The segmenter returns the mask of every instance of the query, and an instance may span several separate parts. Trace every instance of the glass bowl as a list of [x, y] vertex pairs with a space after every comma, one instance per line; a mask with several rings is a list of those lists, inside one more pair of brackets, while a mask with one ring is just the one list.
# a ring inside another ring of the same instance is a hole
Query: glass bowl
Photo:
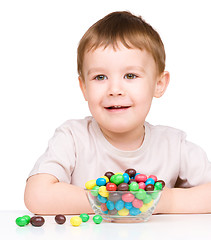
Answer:
[[99, 194], [98, 190], [92, 190], [86, 190], [88, 199], [95, 214], [101, 215], [104, 221], [110, 222], [123, 223], [145, 222], [149, 220], [157, 205], [159, 201], [160, 197], [162, 193], [162, 190], [146, 191], [142, 190], [136, 191], [105, 191]]

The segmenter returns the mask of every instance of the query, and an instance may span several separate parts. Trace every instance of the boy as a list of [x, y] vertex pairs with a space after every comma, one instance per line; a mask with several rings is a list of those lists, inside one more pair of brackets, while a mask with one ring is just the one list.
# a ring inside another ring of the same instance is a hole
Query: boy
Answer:
[[115, 12], [106, 16], [91, 27], [82, 38], [78, 47], [78, 63], [79, 83], [85, 99], [88, 103], [92, 116], [81, 120], [69, 120], [57, 129], [54, 136], [50, 141], [48, 148], [35, 165], [26, 184], [25, 195], [25, 204], [30, 211], [39, 214], [79, 214], [85, 212], [89, 213], [93, 212], [88, 202], [84, 188], [86, 181], [97, 178], [107, 171], [119, 172], [124, 171], [128, 168], [134, 168], [144, 174], [154, 174], [167, 183], [155, 213], [206, 213], [211, 212], [211, 164], [207, 159], [206, 155], [198, 146], [186, 141], [184, 133], [179, 130], [163, 126], [153, 126], [144, 121], [149, 111], [153, 97], [159, 98], [164, 94], [169, 82], [169, 74], [165, 69], [165, 53], [163, 44], [158, 33], [140, 17], [135, 16], [128, 12]]

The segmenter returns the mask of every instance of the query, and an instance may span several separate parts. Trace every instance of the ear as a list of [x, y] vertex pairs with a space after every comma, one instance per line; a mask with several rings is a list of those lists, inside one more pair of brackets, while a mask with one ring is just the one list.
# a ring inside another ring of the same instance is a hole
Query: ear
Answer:
[[165, 71], [158, 77], [155, 88], [154, 97], [159, 98], [164, 94], [166, 90], [170, 80], [170, 76], [169, 72]]
[[83, 94], [85, 100], [87, 101], [86, 89], [85, 80], [83, 80], [81, 76], [78, 77], [80, 88]]

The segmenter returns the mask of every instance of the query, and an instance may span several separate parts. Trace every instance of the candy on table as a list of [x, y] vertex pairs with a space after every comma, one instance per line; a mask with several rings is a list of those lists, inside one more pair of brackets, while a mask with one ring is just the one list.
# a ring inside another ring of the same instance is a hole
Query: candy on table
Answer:
[[66, 221], [66, 217], [64, 215], [60, 214], [59, 214], [55, 216], [55, 219], [56, 223], [60, 224], [64, 224]]
[[30, 221], [30, 216], [26, 215], [22, 216], [24, 217], [18, 217], [16, 220], [16, 224], [21, 227], [28, 225]]
[[37, 227], [41, 227], [45, 222], [44, 218], [41, 216], [34, 216], [30, 219], [30, 223], [34, 226]]
[[71, 225], [74, 226], [78, 226], [82, 223], [82, 219], [78, 216], [75, 216], [71, 218], [70, 221]]
[[87, 222], [89, 219], [89, 215], [85, 213], [81, 213], [83, 214], [80, 214], [80, 218], [82, 219], [82, 222]]
[[102, 216], [98, 215], [95, 215], [93, 218], [94, 223], [96, 224], [100, 224], [101, 223], [103, 219]]
[[105, 173], [103, 176], [95, 180], [88, 181], [85, 185], [87, 189], [91, 190], [92, 198], [96, 206], [101, 210], [103, 214], [126, 216], [129, 215], [134, 216], [145, 212], [152, 206], [153, 202], [159, 195], [159, 191], [163, 189], [166, 183], [162, 180], [158, 180], [155, 175], [149, 175], [147, 178], [147, 175], [141, 173], [137, 173], [135, 169], [129, 168], [123, 173], [120, 172], [114, 173], [110, 171]]

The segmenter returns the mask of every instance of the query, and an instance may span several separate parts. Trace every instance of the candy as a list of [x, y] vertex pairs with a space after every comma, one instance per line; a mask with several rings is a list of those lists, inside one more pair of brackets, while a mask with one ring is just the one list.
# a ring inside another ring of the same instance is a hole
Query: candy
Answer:
[[87, 182], [86, 183], [85, 185], [86, 189], [91, 189], [96, 186], [96, 180], [91, 180]]
[[130, 176], [128, 177], [134, 177], [136, 173], [136, 170], [134, 169], [128, 169], [124, 172], [126, 173]]
[[135, 196], [131, 193], [126, 193], [122, 195], [122, 200], [125, 202], [132, 202], [135, 198]]
[[[110, 215], [129, 216], [135, 216], [143, 213], [149, 210], [149, 215], [153, 211], [152, 207], [155, 199], [155, 204], [157, 203], [161, 191], [165, 185], [165, 181], [156, 179], [158, 178], [154, 175], [150, 175], [147, 178], [147, 175], [137, 172], [132, 168], [128, 168], [124, 173], [118, 172], [115, 173], [111, 172], [107, 172], [101, 177], [97, 178], [97, 180], [93, 180], [87, 182], [86, 185], [91, 190], [88, 196], [93, 205], [98, 209], [97, 213], [100, 212], [104, 215], [106, 214]], [[90, 186], [94, 186], [91, 189]], [[145, 215], [142, 216], [145, 218]]]
[[82, 219], [78, 216], [75, 216], [71, 218], [70, 221], [71, 225], [74, 226], [78, 226], [82, 223]]
[[132, 202], [133, 207], [138, 208], [142, 207], [143, 203], [143, 201], [138, 199], [134, 199]]
[[66, 217], [63, 215], [61, 214], [59, 214], [55, 216], [55, 220], [57, 224], [64, 224], [66, 221]]
[[99, 178], [96, 180], [96, 184], [99, 186], [105, 186], [106, 184], [106, 179], [104, 178]]
[[119, 209], [118, 214], [121, 216], [127, 216], [129, 214], [129, 210], [126, 208], [124, 208], [120, 210]]
[[115, 174], [112, 180], [114, 184], [115, 182], [116, 185], [120, 185], [119, 184], [124, 182], [124, 178], [122, 174], [117, 174], [116, 176]]
[[18, 217], [16, 220], [16, 224], [21, 227], [25, 226], [29, 223], [27, 223], [27, 219], [26, 219], [22, 217]]
[[35, 216], [31, 218], [30, 221], [30, 222], [33, 226], [38, 227], [42, 226], [45, 222], [44, 218], [41, 216]]
[[117, 189], [117, 185], [114, 183], [107, 183], [106, 188], [108, 191], [116, 191]]
[[107, 178], [108, 176], [109, 181], [110, 179], [110, 178], [115, 174], [112, 172], [107, 172], [104, 174]]
[[123, 182], [124, 183], [120, 183], [117, 188], [119, 192], [120, 191], [128, 191], [129, 187], [129, 185], [127, 183]]
[[153, 191], [154, 189], [154, 185], [152, 184], [148, 184], [147, 186], [146, 184], [145, 190], [148, 191]]
[[30, 222], [31, 217], [27, 215], [25, 215], [21, 218], [25, 218], [27, 222], [28, 225]]
[[139, 186], [137, 182], [134, 182], [130, 183], [129, 187], [129, 191], [138, 191], [139, 190]]
[[96, 224], [100, 224], [101, 223], [103, 219], [102, 216], [98, 215], [95, 215], [93, 218], [94, 223]]
[[108, 200], [106, 204], [108, 210], [112, 210], [116, 207], [115, 206], [114, 202], [113, 202], [109, 200]]
[[145, 199], [146, 195], [146, 191], [142, 189], [140, 189], [136, 192], [135, 197], [140, 200], [141, 200]]
[[87, 222], [89, 219], [89, 215], [85, 213], [81, 213], [83, 214], [80, 214], [80, 218], [82, 219], [82, 222]]
[[115, 207], [118, 211], [124, 208], [124, 201], [120, 200], [119, 200], [115, 203]]
[[109, 196], [109, 192], [107, 191], [106, 186], [103, 186], [99, 187], [99, 192], [98, 193], [102, 196], [106, 198]]

